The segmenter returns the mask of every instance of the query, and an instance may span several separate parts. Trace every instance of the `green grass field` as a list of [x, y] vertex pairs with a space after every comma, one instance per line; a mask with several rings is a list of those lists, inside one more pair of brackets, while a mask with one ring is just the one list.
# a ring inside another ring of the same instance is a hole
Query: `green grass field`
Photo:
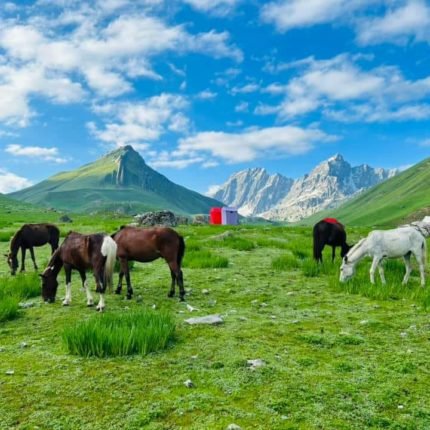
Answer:
[[[64, 296], [64, 274], [60, 274], [61, 287], [55, 305], [42, 304], [39, 297], [22, 299], [34, 303], [34, 307], [22, 309], [0, 324], [0, 429], [92, 429], [224, 429], [233, 422], [244, 429], [430, 429], [430, 321], [429, 316], [430, 278], [426, 289], [420, 289], [416, 270], [408, 287], [400, 287], [403, 270], [401, 263], [389, 262], [386, 269], [387, 287], [369, 285], [367, 273], [371, 262], [363, 262], [354, 281], [344, 286], [337, 281], [340, 260], [330, 265], [328, 249], [325, 264], [319, 268], [310, 259], [311, 245], [310, 228], [263, 227], [241, 226], [234, 228], [204, 226], [179, 228], [188, 246], [184, 270], [187, 304], [167, 297], [170, 281], [169, 271], [164, 261], [135, 265], [132, 273], [135, 295], [131, 302], [112, 294], [107, 295], [105, 315], [97, 314], [94, 308], [86, 308], [85, 294], [80, 291], [79, 275], [73, 275], [72, 306], [62, 308], [60, 299]], [[176, 328], [163, 349], [152, 353], [103, 358], [86, 357], [70, 354], [64, 333], [90, 321], [91, 325], [110, 314], [127, 316], [146, 311], [169, 317]], [[117, 220], [81, 218], [70, 228], [80, 231], [113, 231], [121, 222]], [[185, 323], [186, 318], [218, 313], [225, 320], [221, 326], [190, 326]], [[14, 288], [2, 259], [0, 263], [0, 289], [11, 292]], [[350, 242], [355, 242], [367, 232], [363, 229], [350, 229]], [[247, 366], [247, 360], [264, 359], [265, 366], [253, 370]], [[46, 248], [37, 250], [39, 265], [48, 260]], [[38, 284], [29, 260], [27, 279]], [[0, 233], [15, 227], [9, 223], [0, 223]], [[220, 241], [218, 236], [227, 229], [233, 233]], [[0, 252], [7, 251], [8, 242], [1, 241]], [[187, 388], [183, 382], [193, 380], [194, 388]], [[186, 304], [198, 309], [190, 313]]]

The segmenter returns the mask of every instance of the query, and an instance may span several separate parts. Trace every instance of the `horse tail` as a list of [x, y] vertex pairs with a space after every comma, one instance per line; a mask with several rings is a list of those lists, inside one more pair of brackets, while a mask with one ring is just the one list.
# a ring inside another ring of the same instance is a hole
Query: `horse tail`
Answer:
[[114, 269], [116, 261], [117, 251], [117, 245], [115, 241], [109, 236], [104, 236], [103, 242], [101, 247], [101, 251], [102, 255], [106, 258], [104, 269], [104, 273], [105, 287], [107, 286], [110, 290], [112, 287], [112, 281]]
[[185, 242], [183, 237], [179, 235], [179, 247], [177, 255], [177, 263], [180, 269], [182, 262], [185, 252]]

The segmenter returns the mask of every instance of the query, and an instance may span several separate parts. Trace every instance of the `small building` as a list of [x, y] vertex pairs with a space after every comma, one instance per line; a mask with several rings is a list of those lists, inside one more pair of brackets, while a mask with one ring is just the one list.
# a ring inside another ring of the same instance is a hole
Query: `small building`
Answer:
[[238, 225], [239, 223], [239, 218], [238, 211], [236, 208], [228, 207], [223, 207], [222, 210], [222, 224], [225, 225]]
[[218, 207], [212, 207], [210, 211], [209, 220], [210, 224], [217, 225], [221, 225], [222, 223], [222, 209]]

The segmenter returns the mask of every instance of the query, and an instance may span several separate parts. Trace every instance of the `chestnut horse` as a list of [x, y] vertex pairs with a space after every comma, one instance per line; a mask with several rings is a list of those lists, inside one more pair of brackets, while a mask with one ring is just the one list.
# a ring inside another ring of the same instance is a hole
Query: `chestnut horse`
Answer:
[[25, 224], [16, 232], [11, 241], [9, 254], [5, 254], [9, 266], [11, 270], [11, 274], [15, 275], [19, 265], [17, 255], [20, 248], [22, 260], [21, 263], [21, 272], [25, 271], [25, 260], [26, 250], [29, 249], [35, 270], [38, 269], [35, 259], [33, 247], [38, 247], [47, 244], [51, 244], [51, 254], [58, 248], [60, 233], [59, 228], [52, 224]]
[[120, 263], [120, 267], [119, 282], [116, 291], [116, 295], [121, 293], [123, 277], [125, 276], [127, 285], [127, 299], [131, 299], [133, 292], [130, 280], [128, 261], [151, 262], [161, 257], [166, 261], [169, 266], [171, 274], [171, 287], [167, 297], [173, 297], [175, 294], [175, 283], [179, 288], [179, 296], [181, 301], [184, 301], [185, 292], [181, 267], [182, 260], [185, 252], [185, 245], [183, 237], [178, 234], [175, 230], [165, 227], [146, 228], [146, 229], [134, 227], [122, 226], [120, 230], [112, 235], [118, 247], [117, 253]]
[[333, 218], [325, 218], [316, 224], [313, 229], [313, 255], [315, 260], [322, 263], [322, 252], [325, 246], [328, 245], [332, 247], [332, 263], [335, 258], [335, 247], [341, 247], [341, 257], [343, 258], [348, 252], [351, 247], [346, 242], [346, 232], [344, 227], [340, 222]]
[[71, 304], [71, 275], [72, 269], [77, 270], [80, 274], [83, 286], [86, 292], [88, 306], [93, 306], [93, 299], [86, 280], [86, 270], [92, 268], [96, 283], [96, 292], [100, 294], [100, 299], [96, 309], [102, 312], [105, 306], [104, 295], [107, 286], [111, 286], [113, 273], [116, 260], [117, 245], [109, 235], [99, 234], [84, 235], [74, 232], [70, 232], [66, 237], [59, 249], [54, 252], [48, 265], [44, 272], [40, 275], [42, 279], [42, 296], [45, 302], [54, 303], [58, 286], [57, 275], [64, 265], [66, 280], [66, 293], [65, 298], [62, 304], [66, 306]]

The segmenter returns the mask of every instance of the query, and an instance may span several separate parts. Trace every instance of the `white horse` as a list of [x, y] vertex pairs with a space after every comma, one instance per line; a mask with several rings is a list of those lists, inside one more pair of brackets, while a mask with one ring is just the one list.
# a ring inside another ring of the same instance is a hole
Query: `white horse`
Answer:
[[386, 284], [385, 276], [383, 267], [381, 263], [384, 258], [394, 258], [403, 257], [405, 262], [406, 272], [402, 283], [407, 284], [412, 270], [410, 259], [412, 253], [414, 255], [419, 264], [421, 279], [421, 286], [424, 287], [425, 283], [425, 269], [427, 250], [426, 241], [424, 235], [415, 226], [405, 226], [396, 229], [384, 231], [373, 231], [365, 238], [359, 241], [348, 253], [343, 260], [340, 273], [340, 281], [344, 282], [352, 277], [355, 273], [355, 269], [358, 262], [367, 256], [373, 257], [373, 260], [370, 271], [370, 280], [373, 285], [375, 282], [375, 272], [378, 267], [382, 283]]

